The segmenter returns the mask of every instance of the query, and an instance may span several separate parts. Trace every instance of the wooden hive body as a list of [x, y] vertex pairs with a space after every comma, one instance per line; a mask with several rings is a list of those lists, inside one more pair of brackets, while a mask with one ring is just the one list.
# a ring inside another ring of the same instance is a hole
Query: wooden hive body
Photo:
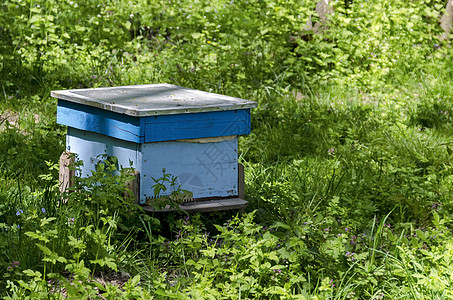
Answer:
[[58, 98], [57, 123], [68, 126], [66, 145], [68, 151], [76, 154], [84, 163], [81, 176], [89, 176], [100, 159], [99, 155], [117, 156], [119, 164], [124, 167], [132, 166], [140, 173], [139, 194], [139, 201], [143, 204], [154, 195], [152, 187], [155, 183], [154, 179], [162, 177], [162, 170], [165, 169], [167, 173], [177, 177], [176, 183], [183, 189], [191, 192], [194, 199], [212, 199], [238, 196], [240, 192], [238, 185], [238, 148], [237, 135], [250, 134], [250, 108], [255, 107], [257, 103], [236, 98], [198, 91], [167, 84], [147, 85], [107, 88], [58, 91], [53, 91], [52, 96]]

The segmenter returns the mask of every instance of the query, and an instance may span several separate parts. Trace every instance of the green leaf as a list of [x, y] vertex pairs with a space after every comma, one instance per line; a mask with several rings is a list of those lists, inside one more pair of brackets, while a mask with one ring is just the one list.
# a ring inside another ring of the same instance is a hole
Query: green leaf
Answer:
[[29, 20], [30, 23], [33, 24], [38, 23], [38, 24], [42, 22], [44, 21], [42, 20], [44, 20], [42, 16], [38, 15], [33, 15]]
[[140, 280], [140, 275], [137, 275], [135, 276], [129, 280], [129, 285], [132, 286], [137, 286], [139, 284]]
[[46, 218], [41, 220], [41, 227], [45, 227], [44, 226], [57, 219], [54, 217], [49, 217], [51, 218]]
[[83, 240], [81, 240], [77, 239], [72, 236], [67, 237], [69, 238], [68, 244], [73, 247], [77, 249], [82, 249], [80, 250], [86, 249], [86, 245], [85, 245]]
[[282, 265], [275, 265], [270, 268], [273, 270], [281, 270], [286, 269], [286, 266]]
[[186, 261], [186, 265], [189, 266], [191, 266], [196, 264], [194, 260], [193, 259], [189, 259]]
[[276, 262], [280, 261], [279, 260], [279, 257], [277, 255], [275, 251], [271, 251], [273, 252], [268, 253], [268, 258]]
[[117, 271], [117, 265], [112, 258], [107, 258], [105, 264], [111, 269]]
[[453, 150], [448, 146], [445, 148], [447, 149], [447, 153], [451, 156], [453, 154]]
[[36, 244], [37, 247], [42, 251], [44, 255], [49, 256], [53, 253], [52, 252], [49, 248], [45, 246], [40, 244]]
[[416, 230], [417, 237], [418, 237], [424, 241], [426, 240], [426, 234], [422, 231], [419, 229]]
[[191, 35], [193, 39], [198, 39], [202, 37], [203, 35], [202, 33], [196, 32], [194, 33], [191, 34]]
[[217, 224], [214, 224], [215, 228], [220, 232], [224, 232], [225, 231], [223, 227]]
[[63, 263], [67, 263], [67, 259], [65, 257], [59, 256], [56, 258], [57, 261]]
[[28, 276], [31, 277], [41, 278], [42, 276], [42, 275], [39, 271], [35, 271], [28, 269], [26, 270], [24, 270], [23, 273]]
[[26, 235], [32, 238], [32, 239], [36, 239], [41, 241], [45, 243], [48, 243], [50, 240], [39, 231], [37, 229], [36, 232], [25, 232], [25, 236]]
[[275, 223], [271, 226], [269, 227], [272, 228], [283, 228], [288, 230], [292, 228], [290, 226], [283, 223], [279, 221]]

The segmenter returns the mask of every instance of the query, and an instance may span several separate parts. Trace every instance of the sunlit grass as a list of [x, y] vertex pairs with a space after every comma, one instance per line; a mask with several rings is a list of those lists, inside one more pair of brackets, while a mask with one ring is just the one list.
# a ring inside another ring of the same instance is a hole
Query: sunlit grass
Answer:
[[[0, 21], [1, 37], [8, 41], [0, 44], [0, 114], [0, 268], [4, 274], [0, 281], [0, 296], [33, 299], [55, 297], [62, 289], [72, 298], [89, 298], [101, 293], [104, 298], [148, 298], [247, 299], [447, 299], [452, 297], [452, 244], [451, 227], [453, 176], [453, 117], [451, 48], [437, 41], [436, 21], [423, 13], [439, 13], [435, 5], [420, 1], [353, 1], [347, 12], [340, 5], [330, 21], [335, 25], [318, 35], [302, 31], [317, 1], [219, 1], [209, 2], [107, 1], [94, 7], [91, 1], [60, 2], [53, 0], [40, 0], [24, 6], [21, 1], [8, 0], [0, 8], [6, 17]], [[247, 214], [235, 218], [235, 212], [187, 216], [183, 214], [148, 215], [132, 210], [120, 196], [120, 179], [101, 172], [77, 186], [71, 195], [59, 195], [56, 163], [64, 147], [65, 128], [55, 124], [56, 100], [49, 96], [51, 90], [157, 83], [164, 82], [258, 101], [258, 107], [252, 111], [252, 134], [239, 138], [240, 161], [245, 167]], [[111, 282], [95, 284], [91, 277], [121, 278], [121, 289]]]

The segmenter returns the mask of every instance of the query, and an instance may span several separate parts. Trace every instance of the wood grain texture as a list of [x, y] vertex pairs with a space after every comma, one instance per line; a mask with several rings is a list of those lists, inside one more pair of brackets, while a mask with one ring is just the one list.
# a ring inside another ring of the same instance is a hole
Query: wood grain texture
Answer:
[[245, 180], [244, 167], [243, 165], [239, 163], [238, 166], [238, 194], [239, 198], [244, 199], [245, 199]]
[[60, 157], [59, 162], [59, 189], [61, 193], [63, 193], [73, 186], [74, 181], [75, 171], [70, 169], [70, 166], [74, 164], [75, 160], [75, 157], [69, 152], [63, 152]]
[[[136, 170], [134, 170], [134, 172], [130, 175], [135, 177], [131, 180], [132, 181], [126, 182], [126, 188], [128, 188], [132, 194], [132, 198], [134, 199], [134, 204], [139, 204], [140, 200], [140, 172]], [[124, 195], [125, 198], [131, 198], [131, 195], [127, 192], [125, 192]]]
[[144, 134], [140, 125], [140, 119], [138, 118], [107, 111], [101, 109], [80, 104], [62, 100], [59, 99], [57, 109], [57, 123], [70, 127], [86, 131], [95, 132], [108, 136], [132, 142], [139, 143], [144, 142]]
[[187, 88], [169, 84], [149, 84], [147, 85], [139, 85], [81, 89], [51, 91], [51, 96], [57, 98], [89, 106], [100, 108], [107, 111], [113, 111], [122, 114], [139, 117], [159, 115], [191, 113], [224, 110], [233, 110], [257, 107], [257, 103], [243, 99]]
[[[238, 198], [227, 198], [229, 199], [209, 200], [195, 202], [191, 202], [178, 205], [180, 209], [185, 211], [189, 213], [198, 212], [223, 211], [222, 210], [240, 209], [238, 210], [243, 211], [248, 202], [242, 199]], [[163, 208], [165, 209], [156, 210], [151, 206], [143, 206], [144, 210], [150, 212], [169, 212], [174, 210], [169, 207]]]
[[184, 139], [194, 139], [212, 137], [238, 135], [245, 135], [250, 133], [250, 109], [244, 110], [226, 111], [173, 115], [169, 115], [150, 117], [145, 117], [145, 142], [166, 141]]

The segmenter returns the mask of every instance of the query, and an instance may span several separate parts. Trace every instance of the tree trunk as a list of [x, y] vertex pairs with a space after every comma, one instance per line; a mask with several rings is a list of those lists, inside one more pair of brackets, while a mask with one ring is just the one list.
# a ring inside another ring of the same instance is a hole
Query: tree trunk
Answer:
[[453, 19], [453, 0], [448, 0], [445, 12], [441, 18], [440, 21], [440, 25], [443, 30], [444, 30], [444, 35], [440, 36], [440, 40], [445, 40], [449, 39], [449, 35], [451, 31], [452, 27]]
[[329, 5], [332, 0], [322, 0], [317, 3], [316, 7], [316, 11], [319, 17], [320, 21], [315, 23], [314, 25], [312, 24], [311, 15], [309, 18], [304, 29], [305, 30], [310, 30], [314, 32], [315, 33], [319, 33], [327, 23], [327, 16], [333, 12], [333, 8]]

